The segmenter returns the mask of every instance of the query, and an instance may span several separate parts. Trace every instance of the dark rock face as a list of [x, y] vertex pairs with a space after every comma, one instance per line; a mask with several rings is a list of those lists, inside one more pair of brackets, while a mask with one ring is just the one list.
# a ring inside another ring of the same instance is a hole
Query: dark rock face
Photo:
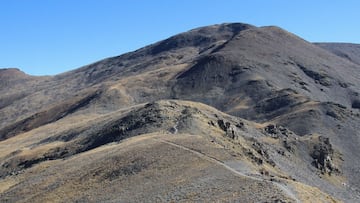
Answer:
[[237, 139], [239, 135], [238, 136], [238, 131], [243, 129], [244, 128], [244, 124], [241, 122], [235, 125], [230, 123], [230, 122], [219, 119], [217, 122], [219, 127], [226, 133], [226, 136], [232, 139]]
[[230, 124], [231, 123], [227, 122], [225, 124], [223, 120], [218, 120], [218, 124], [221, 129], [226, 132], [228, 132], [226, 131], [230, 128]]
[[331, 143], [330, 144], [330, 139], [322, 136], [320, 136], [317, 144], [314, 145], [313, 150], [311, 156], [314, 160], [312, 164], [321, 171], [322, 174], [326, 173], [330, 175], [333, 173], [338, 173], [339, 171], [334, 165], [332, 159], [333, 161], [334, 150]]
[[273, 125], [275, 124], [271, 124], [267, 126], [264, 129], [265, 133], [266, 133], [272, 137], [274, 138], [287, 137], [290, 135], [293, 135], [293, 133], [287, 129], [281, 126]]

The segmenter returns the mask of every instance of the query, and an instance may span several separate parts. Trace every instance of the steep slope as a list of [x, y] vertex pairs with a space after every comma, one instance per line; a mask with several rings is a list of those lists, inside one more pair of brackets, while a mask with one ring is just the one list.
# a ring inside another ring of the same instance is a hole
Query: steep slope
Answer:
[[[359, 76], [358, 66], [343, 60], [287, 32], [275, 27], [266, 27], [262, 28], [245, 30], [229, 41], [220, 49], [197, 60], [191, 68], [178, 77], [175, 92], [182, 98], [188, 95], [196, 100], [197, 93], [208, 92], [214, 92], [209, 99], [217, 106], [233, 114], [240, 113], [235, 110], [239, 102], [223, 104], [221, 100], [216, 102], [218, 97], [224, 95], [231, 101], [239, 97], [248, 101], [250, 109], [256, 109], [255, 104], [269, 98], [275, 93], [286, 91], [294, 97], [298, 95], [306, 97], [310, 100], [323, 102], [331, 101], [351, 108], [352, 100], [359, 92], [358, 82]], [[199, 95], [200, 100], [205, 96]]]
[[[100, 157], [107, 153], [108, 143], [121, 142], [127, 138], [144, 134], [153, 133], [165, 139], [172, 133], [184, 134], [184, 141], [193, 139], [189, 134], [198, 136], [195, 145], [216, 143], [232, 154], [240, 154], [240, 159], [250, 162], [250, 171], [262, 171], [262, 179], [287, 177], [286, 181], [290, 181], [293, 189], [267, 181], [276, 192], [276, 198], [305, 199], [301, 195], [311, 198], [321, 193], [321, 198], [328, 198], [324, 192], [343, 200], [355, 202], [360, 199], [360, 178], [357, 174], [360, 169], [359, 127], [360, 115], [360, 67], [355, 61], [355, 53], [352, 61], [308, 42], [277, 27], [255, 27], [247, 24], [233, 23], [198, 28], [172, 37], [130, 53], [106, 59], [63, 74], [49, 77], [34, 77], [16, 72], [15, 76], [9, 76], [9, 70], [0, 70], [0, 77], [13, 82], [1, 83], [0, 120], [1, 180], [11, 186], [2, 188], [4, 198], [10, 198], [16, 194], [27, 194], [26, 185], [33, 184], [33, 180], [48, 176], [56, 163], [58, 172], [64, 170], [61, 159], [65, 159], [68, 167], [81, 157], [93, 151]], [[205, 103], [233, 116], [229, 116], [202, 104], [171, 101], [155, 102], [163, 99], [188, 100]], [[138, 144], [146, 146], [146, 142], [164, 143], [148, 138]], [[181, 148], [189, 153], [185, 157], [195, 154], [192, 147]], [[83, 163], [83, 167], [93, 167], [100, 158], [93, 162]], [[114, 199], [110, 195], [101, 197], [98, 201]], [[241, 130], [241, 123], [249, 125], [248, 131]], [[35, 173], [29, 180], [25, 179], [33, 169]], [[10, 187], [18, 183], [17, 179], [28, 183]], [[87, 201], [97, 197], [91, 195], [82, 200]], [[28, 199], [47, 201], [38, 196]], [[160, 153], [145, 148], [146, 153]], [[129, 184], [127, 192], [137, 186]], [[287, 190], [296, 191], [294, 195], [284, 192]], [[80, 175], [74, 168], [68, 172]], [[256, 200], [260, 201], [269, 197], [265, 195]], [[206, 161], [214, 163], [211, 155]], [[124, 162], [125, 166], [132, 167], [130, 162]], [[216, 164], [221, 168], [233, 167]], [[226, 158], [219, 163], [233, 160]], [[209, 154], [215, 148], [208, 147]], [[123, 185], [126, 178], [117, 183]], [[97, 184], [102, 184], [105, 179], [101, 179]], [[51, 170], [42, 169], [48, 165]], [[38, 187], [45, 187], [43, 181]], [[49, 188], [59, 188], [48, 184]], [[128, 153], [135, 149], [128, 148]], [[174, 167], [169, 161], [169, 168]], [[70, 197], [68, 201], [76, 201]], [[101, 174], [105, 169], [99, 169]]]

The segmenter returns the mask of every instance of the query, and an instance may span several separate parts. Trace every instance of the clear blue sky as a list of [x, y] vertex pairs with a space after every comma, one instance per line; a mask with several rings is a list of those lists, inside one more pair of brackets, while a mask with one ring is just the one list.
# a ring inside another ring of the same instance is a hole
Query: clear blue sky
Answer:
[[104, 58], [117, 55], [134, 50], [176, 34], [196, 27], [227, 22], [242, 22], [252, 24], [256, 26], [276, 25], [296, 34], [311, 42], [347, 42], [360, 43], [360, 0], [355, 0], [0, 0], [0, 68], [17, 67], [29, 74], [36, 75], [56, 74], [88, 64]]

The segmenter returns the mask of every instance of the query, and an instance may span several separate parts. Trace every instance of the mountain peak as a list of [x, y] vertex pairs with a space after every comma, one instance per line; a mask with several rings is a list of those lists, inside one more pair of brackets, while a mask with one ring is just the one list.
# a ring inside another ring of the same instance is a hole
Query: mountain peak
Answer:
[[219, 24], [197, 28], [171, 37], [155, 44], [154, 45], [151, 50], [150, 53], [154, 55], [161, 53], [165, 51], [170, 51], [176, 49], [180, 49], [180, 48], [192, 46], [197, 47], [205, 47], [217, 41], [221, 41], [222, 40], [227, 41], [240, 32], [244, 30], [250, 29], [255, 27], [251, 25], [242, 23], [225, 23], [223, 24]]
[[231, 31], [236, 33], [242, 30], [248, 29], [251, 28], [255, 28], [255, 26], [249, 24], [243, 23], [220, 23], [222, 24], [217, 24], [206, 26], [199, 27], [199, 28], [192, 29], [188, 32], [197, 32], [210, 34], [214, 34], [214, 32]]

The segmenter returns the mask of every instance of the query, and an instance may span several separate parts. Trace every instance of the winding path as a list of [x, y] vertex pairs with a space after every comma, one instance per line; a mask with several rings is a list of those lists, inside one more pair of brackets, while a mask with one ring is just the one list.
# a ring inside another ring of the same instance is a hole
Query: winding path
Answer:
[[275, 182], [260, 178], [251, 176], [236, 170], [230, 166], [216, 159], [205, 154], [186, 147], [169, 141], [158, 138], [153, 138], [163, 143], [165, 143], [181, 149], [192, 153], [195, 154], [201, 158], [208, 161], [222, 166], [229, 171], [230, 171], [235, 174], [244, 177], [249, 178], [253, 180], [260, 181], [266, 181], [273, 184], [281, 190], [287, 195], [298, 203], [300, 203], [301, 202], [292, 191], [290, 188], [289, 188], [284, 184], [277, 182]]

